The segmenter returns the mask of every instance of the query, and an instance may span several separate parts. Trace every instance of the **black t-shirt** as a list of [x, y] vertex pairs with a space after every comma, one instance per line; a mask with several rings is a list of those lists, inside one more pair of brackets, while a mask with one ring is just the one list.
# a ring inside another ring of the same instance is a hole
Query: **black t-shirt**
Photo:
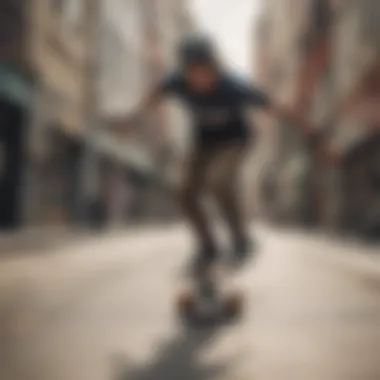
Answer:
[[263, 108], [269, 106], [270, 102], [268, 98], [265, 94], [241, 80], [229, 74], [223, 74], [220, 78], [216, 87], [212, 92], [204, 93], [199, 93], [192, 90], [187, 84], [185, 78], [180, 74], [176, 73], [170, 75], [163, 79], [159, 86], [160, 91], [164, 94], [173, 95], [177, 97], [184, 102], [191, 112], [194, 122], [194, 127], [195, 138], [198, 143], [209, 144], [234, 140], [247, 140], [250, 136], [249, 120], [246, 120], [245, 111], [248, 106]]

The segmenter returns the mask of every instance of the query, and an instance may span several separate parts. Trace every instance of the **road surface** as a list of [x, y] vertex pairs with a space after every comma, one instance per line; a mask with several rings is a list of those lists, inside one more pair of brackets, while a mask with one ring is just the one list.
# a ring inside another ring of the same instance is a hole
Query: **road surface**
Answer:
[[262, 227], [257, 230], [261, 251], [255, 266], [251, 265], [240, 275], [239, 283], [246, 288], [248, 309], [243, 321], [234, 326], [200, 330], [185, 329], [177, 320], [171, 301], [175, 294], [189, 245], [187, 232], [179, 227], [123, 233], [108, 234], [83, 241], [73, 241], [44, 251], [2, 257], [0, 269], [0, 380], [196, 380], [298, 380], [380, 379], [380, 264], [373, 252], [352, 244], [332, 241], [295, 232], [277, 231]]

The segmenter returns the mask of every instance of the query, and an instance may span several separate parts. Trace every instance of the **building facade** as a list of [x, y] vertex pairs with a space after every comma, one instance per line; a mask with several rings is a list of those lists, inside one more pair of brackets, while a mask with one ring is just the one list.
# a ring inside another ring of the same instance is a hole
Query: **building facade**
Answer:
[[[150, 199], [151, 204], [157, 215], [163, 216], [167, 215], [169, 219], [176, 214], [175, 198], [172, 193], [175, 189], [177, 182], [182, 171], [183, 159], [189, 144], [187, 124], [187, 115], [179, 103], [171, 101], [162, 105], [151, 113], [147, 122], [148, 134], [154, 136], [155, 156], [156, 167], [155, 172], [159, 179], [159, 191], [153, 187]], [[144, 30], [146, 67], [151, 74], [146, 76], [145, 88], [155, 84], [165, 73], [177, 65], [176, 56], [176, 49], [179, 41], [185, 36], [192, 32], [194, 27], [190, 14], [188, 13], [186, 0], [177, 1], [173, 0], [145, 0], [142, 2], [144, 15]]]
[[33, 68], [28, 58], [28, 46], [26, 38], [29, 32], [28, 23], [28, 2], [1, 1], [0, 6], [0, 22], [2, 29], [0, 47], [0, 165], [0, 228], [13, 228], [19, 226], [21, 222], [22, 196], [21, 186], [24, 173], [26, 152], [24, 138], [28, 129], [28, 115], [32, 106], [34, 86], [34, 75]]
[[173, 64], [173, 50], [177, 40], [191, 29], [190, 19], [185, 10], [186, 1], [120, 0], [34, 0], [30, 1], [2, 1], [0, 5], [1, 24], [6, 32], [1, 34], [0, 59], [0, 118], [2, 126], [0, 136], [0, 226], [70, 223], [88, 216], [87, 209], [90, 204], [103, 204], [103, 215], [113, 220], [125, 220], [126, 209], [137, 215], [158, 214], [168, 211], [161, 193], [169, 195], [166, 176], [176, 155], [173, 132], [182, 119], [177, 107], [165, 107], [151, 112], [142, 124], [131, 129], [131, 133], [122, 138], [106, 125], [124, 124], [145, 90], [161, 76], [166, 68]]
[[88, 71], [91, 21], [95, 16], [96, 1], [70, 1], [35, 0], [31, 1], [1, 1], [1, 24], [5, 31], [2, 35], [0, 59], [1, 70], [1, 117], [3, 125], [1, 135], [3, 170], [1, 181], [1, 225], [5, 227], [36, 224], [64, 223], [75, 219], [78, 208], [80, 166], [87, 115]]
[[[334, 163], [325, 159], [292, 128], [280, 126], [273, 141], [278, 157], [273, 176], [276, 190], [276, 202], [272, 202], [272, 207], [276, 208], [276, 218], [281, 216], [288, 221], [317, 224], [337, 228], [350, 225], [352, 221], [362, 220], [376, 197], [371, 189], [369, 172], [375, 171], [376, 143], [372, 142], [378, 121], [375, 110], [379, 99], [376, 84], [380, 78], [379, 63], [379, 28], [374, 20], [380, 15], [377, 1], [299, 1], [293, 0], [279, 1], [267, 1], [261, 20], [271, 37], [266, 35], [267, 44], [262, 43], [266, 58], [260, 58], [259, 65], [266, 68], [264, 75], [268, 90], [273, 94], [279, 94], [305, 117], [313, 121], [317, 127], [324, 126], [324, 144], [335, 152], [335, 157], [340, 159]], [[373, 144], [359, 160], [356, 145], [368, 141], [368, 135]], [[351, 105], [337, 123], [331, 124], [330, 120], [335, 120], [338, 112], [351, 98]], [[363, 196], [352, 195], [355, 181], [355, 193]], [[358, 170], [358, 160], [363, 162]], [[363, 173], [368, 173], [359, 179]]]
[[140, 193], [137, 189], [140, 183], [151, 174], [152, 159], [141, 136], [135, 133], [130, 134], [127, 140], [114, 133], [114, 129], [123, 123], [123, 119], [133, 110], [142, 94], [144, 71], [144, 63], [142, 57], [142, 33], [140, 5], [137, 0], [121, 1], [102, 2], [102, 14], [99, 31], [99, 55], [100, 59], [98, 83], [99, 101], [102, 129], [101, 133], [97, 133], [96, 142], [99, 164], [99, 195], [105, 208], [108, 222], [113, 223], [124, 223], [129, 214], [138, 214], [143, 201], [136, 196]]
[[[271, 0], [263, 3], [262, 11], [257, 28], [255, 32], [256, 47], [254, 78], [262, 88], [278, 101], [290, 107], [295, 107], [298, 88], [300, 84], [300, 72], [305, 56], [304, 42], [302, 36], [307, 35], [307, 18], [309, 10], [306, 1], [289, 0], [283, 1]], [[302, 179], [307, 171], [309, 158], [302, 137], [292, 125], [287, 125], [284, 121], [271, 119], [267, 119], [259, 122], [264, 125], [262, 129], [265, 133], [265, 150], [264, 161], [261, 179], [260, 203], [264, 205], [263, 215], [272, 215], [275, 220], [288, 220], [294, 218], [301, 207], [301, 194], [304, 185]]]
[[[361, 2], [334, 2], [335, 21], [332, 41], [333, 45], [331, 63], [334, 81], [334, 104], [349, 103], [339, 124], [333, 126], [330, 141], [340, 159], [339, 165], [336, 169], [336, 186], [331, 186], [326, 196], [331, 205], [335, 203], [336, 212], [330, 215], [330, 223], [353, 232], [362, 232], [366, 227], [368, 216], [378, 208], [380, 193], [374, 184], [379, 173], [380, 123], [378, 110], [380, 105], [380, 30], [378, 22], [380, 15], [380, 9], [379, 2], [368, 0]], [[380, 225], [380, 215], [376, 218]]]
[[[174, 47], [181, 36], [188, 31], [189, 20], [186, 25], [185, 1], [168, 1], [136, 0], [120, 1], [116, 0], [103, 3], [103, 15], [101, 23], [101, 61], [99, 89], [103, 125], [111, 127], [104, 129], [97, 139], [100, 150], [108, 149], [108, 157], [117, 152], [119, 170], [114, 171], [113, 190], [108, 186], [108, 193], [113, 200], [115, 210], [127, 210], [123, 213], [124, 219], [133, 220], [139, 218], [145, 220], [157, 217], [162, 218], [168, 214], [172, 214], [171, 203], [170, 185], [167, 179], [167, 173], [174, 156], [172, 126], [181, 120], [176, 107], [162, 107], [147, 112], [139, 125], [127, 125], [130, 114], [134, 111], [144, 93], [161, 77], [166, 69], [174, 64]], [[125, 128], [128, 132], [121, 135], [113, 131], [119, 127]], [[115, 197], [116, 191], [120, 196]]]
[[95, 112], [92, 97], [94, 75], [92, 65], [94, 58], [94, 28], [97, 22], [98, 12], [98, 2], [85, 0], [75, 1], [34, 0], [30, 2], [29, 23], [28, 55], [35, 74], [35, 99], [30, 119], [30, 133], [27, 140], [32, 152], [38, 152], [36, 158], [29, 168], [28, 188], [25, 201], [26, 218], [28, 222], [41, 224], [62, 223], [66, 224], [76, 221], [81, 217], [80, 212], [84, 201], [82, 196], [83, 162], [85, 154], [87, 133], [92, 123], [90, 114]]

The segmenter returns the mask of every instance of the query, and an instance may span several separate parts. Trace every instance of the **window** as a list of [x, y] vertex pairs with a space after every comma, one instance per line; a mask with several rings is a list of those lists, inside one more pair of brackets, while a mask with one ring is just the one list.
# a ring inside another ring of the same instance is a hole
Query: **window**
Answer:
[[62, 16], [63, 20], [72, 26], [77, 28], [81, 25], [84, 8], [84, 0], [51, 0], [51, 4], [54, 11]]
[[65, 0], [51, 0], [51, 5], [54, 10], [55, 11], [61, 13], [63, 10], [65, 2]]
[[14, 3], [11, 3], [11, 0], [7, 0], [4, 4], [1, 4], [0, 17], [0, 50], [6, 54], [6, 58], [8, 58], [8, 53], [11, 57], [14, 53], [18, 54], [20, 51], [25, 31], [25, 23], [23, 17], [23, 13], [21, 9], [16, 7]]
[[84, 1], [82, 0], [66, 0], [65, 5], [65, 19], [67, 20], [69, 24], [76, 28], [77, 28], [81, 25], [84, 11]]
[[310, 21], [308, 26], [304, 33], [301, 37], [300, 42], [301, 48], [301, 52], [307, 51], [311, 46], [313, 46], [317, 38], [322, 35], [329, 31], [332, 23], [332, 11], [328, 0], [313, 0], [310, 4]]
[[146, 27], [149, 29], [149, 28], [153, 28], [155, 31], [157, 28], [156, 22], [158, 9], [156, 7], [156, 3], [148, 0], [142, 0], [140, 5], [141, 5], [142, 18]]
[[315, 32], [318, 32], [324, 30], [330, 26], [331, 18], [331, 13], [329, 1], [325, 0], [314, 0], [312, 3], [311, 15], [312, 17], [313, 26], [315, 30]]
[[380, 25], [379, 21], [380, 3], [378, 0], [368, 0], [365, 7], [364, 5], [360, 10], [361, 14], [362, 32], [362, 37], [365, 43], [369, 43], [378, 46], [378, 42], [380, 38]]

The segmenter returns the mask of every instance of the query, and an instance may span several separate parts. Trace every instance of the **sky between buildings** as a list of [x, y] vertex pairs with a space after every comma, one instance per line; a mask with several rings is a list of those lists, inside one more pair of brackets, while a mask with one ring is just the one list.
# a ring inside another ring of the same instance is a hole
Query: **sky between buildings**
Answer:
[[190, 7], [201, 30], [211, 35], [217, 40], [222, 54], [226, 59], [229, 65], [245, 75], [250, 75], [253, 55], [252, 46], [252, 31], [259, 12], [260, 0], [191, 0]]

